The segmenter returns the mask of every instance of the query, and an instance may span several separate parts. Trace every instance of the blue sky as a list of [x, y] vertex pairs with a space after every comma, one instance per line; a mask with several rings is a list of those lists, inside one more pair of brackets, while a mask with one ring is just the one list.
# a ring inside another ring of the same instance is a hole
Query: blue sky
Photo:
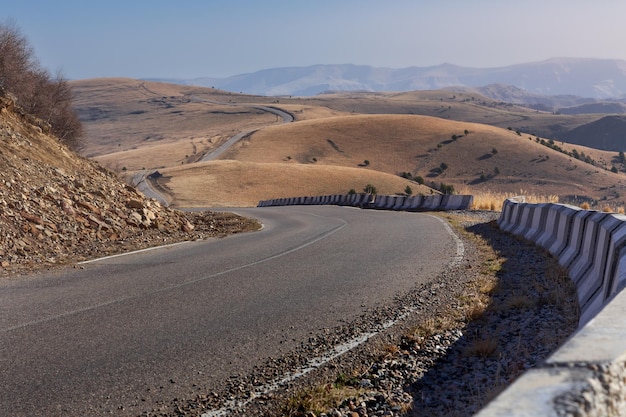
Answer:
[[626, 59], [626, 24], [626, 3], [622, 0], [532, 0], [518, 1], [492, 0], [262, 0], [149, 0], [57, 0], [1, 0], [0, 21], [4, 23], [11, 19], [29, 40], [41, 64], [52, 71], [60, 70], [69, 79], [81, 79], [99, 77], [165, 78], [222, 77], [276, 67], [350, 63], [394, 68], [435, 65], [445, 63], [476, 67], [503, 66], [558, 57], [581, 57]]

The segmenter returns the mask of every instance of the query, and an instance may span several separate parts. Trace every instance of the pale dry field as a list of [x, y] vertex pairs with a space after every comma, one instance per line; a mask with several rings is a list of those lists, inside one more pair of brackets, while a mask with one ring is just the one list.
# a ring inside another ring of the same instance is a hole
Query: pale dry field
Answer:
[[273, 163], [259, 163], [228, 160], [197, 163], [192, 165], [169, 168], [159, 171], [165, 176], [157, 181], [162, 186], [171, 191], [172, 198], [171, 205], [175, 207], [254, 207], [262, 200], [287, 197], [345, 194], [351, 189], [361, 193], [367, 184], [375, 185], [379, 193], [390, 195], [404, 192], [407, 185], [411, 187], [413, 194], [429, 194], [433, 191], [426, 186], [421, 186], [396, 176], [361, 168]]
[[204, 89], [197, 93], [190, 87], [128, 79], [103, 79], [99, 80], [77, 81], [72, 84], [75, 94], [75, 101], [85, 125], [88, 140], [81, 152], [84, 156], [95, 159], [114, 170], [118, 170], [125, 166], [129, 169], [153, 168], [193, 162], [232, 136], [243, 130], [251, 130], [281, 122], [276, 115], [257, 109], [249, 105], [234, 105], [230, 95], [222, 92], [209, 93], [214, 90]]

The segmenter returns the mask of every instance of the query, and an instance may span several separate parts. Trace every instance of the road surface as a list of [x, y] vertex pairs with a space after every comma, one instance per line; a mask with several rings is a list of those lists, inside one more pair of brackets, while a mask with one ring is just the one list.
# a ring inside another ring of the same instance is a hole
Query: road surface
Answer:
[[262, 231], [184, 244], [96, 261], [58, 272], [5, 279], [0, 284], [0, 416], [63, 416], [138, 415], [174, 398], [189, 398], [221, 388], [232, 375], [246, 375], [269, 357], [291, 351], [310, 337], [349, 322], [374, 309], [394, 304], [394, 298], [437, 276], [457, 254], [456, 240], [436, 217], [415, 213], [378, 211], [329, 206], [295, 206], [233, 210], [241, 214], [259, 218], [265, 226]]

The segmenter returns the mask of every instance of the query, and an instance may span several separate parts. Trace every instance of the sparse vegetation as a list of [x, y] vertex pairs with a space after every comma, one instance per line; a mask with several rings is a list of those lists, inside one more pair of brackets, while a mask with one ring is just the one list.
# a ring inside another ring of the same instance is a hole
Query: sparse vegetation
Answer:
[[442, 182], [439, 186], [438, 190], [444, 194], [455, 194], [455, 189], [453, 185], [445, 184]]
[[[588, 155], [583, 152], [579, 152], [574, 148], [571, 152], [568, 152], [559, 146], [551, 139], [547, 141], [544, 139], [536, 138], [536, 142], [542, 145], [557, 151], [564, 154], [568, 155], [576, 159], [591, 165], [599, 167], [603, 167], [600, 164]], [[549, 156], [546, 156], [546, 159], [549, 159]]]
[[81, 146], [82, 132], [82, 125], [72, 106], [72, 93], [68, 82], [59, 71], [53, 75], [40, 66], [28, 41], [13, 23], [0, 23], [0, 95], [11, 93], [15, 98], [16, 104], [27, 113], [39, 118], [43, 122], [42, 129], [47, 130], [49, 125], [50, 131], [62, 141], [72, 148], [77, 149]]

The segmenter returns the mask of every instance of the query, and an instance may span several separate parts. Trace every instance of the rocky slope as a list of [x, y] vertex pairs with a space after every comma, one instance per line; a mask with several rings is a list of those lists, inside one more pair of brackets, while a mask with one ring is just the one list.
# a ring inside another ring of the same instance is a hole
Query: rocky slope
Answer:
[[196, 239], [256, 229], [258, 225], [253, 221], [226, 213], [185, 213], [163, 207], [156, 201], [146, 199], [134, 189], [125, 185], [113, 174], [93, 162], [80, 157], [48, 134], [49, 126], [18, 109], [9, 95], [1, 95], [0, 100], [0, 276], [58, 265], [69, 264], [80, 260], [189, 239]]

